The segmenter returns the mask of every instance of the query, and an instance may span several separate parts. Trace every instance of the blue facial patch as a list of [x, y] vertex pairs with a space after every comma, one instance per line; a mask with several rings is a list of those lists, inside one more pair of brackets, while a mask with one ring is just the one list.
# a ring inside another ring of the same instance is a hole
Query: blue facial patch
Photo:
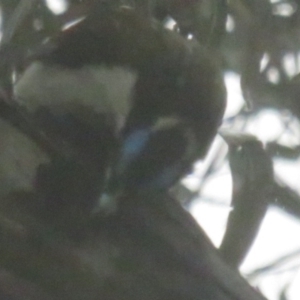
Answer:
[[118, 166], [118, 172], [122, 173], [126, 166], [135, 159], [135, 157], [139, 155], [143, 150], [147, 144], [148, 141], [151, 133], [151, 128], [146, 128], [148, 129], [140, 129], [135, 131], [128, 136], [123, 143], [121, 150], [120, 160]]

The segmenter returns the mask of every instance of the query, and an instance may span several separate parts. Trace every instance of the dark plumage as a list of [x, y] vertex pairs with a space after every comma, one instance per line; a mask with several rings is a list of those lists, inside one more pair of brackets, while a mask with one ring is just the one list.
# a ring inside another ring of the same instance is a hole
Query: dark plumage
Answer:
[[[82, 107], [87, 111], [92, 111], [104, 120], [121, 146], [112, 149], [112, 167], [107, 176], [107, 192], [115, 194], [116, 190], [149, 191], [168, 188], [189, 170], [193, 161], [205, 155], [216, 133], [222, 119], [225, 106], [225, 92], [221, 74], [210, 58], [197, 43], [186, 40], [175, 33], [163, 28], [157, 23], [148, 21], [133, 10], [123, 7], [115, 10], [101, 12], [93, 12], [84, 20], [64, 31], [44, 46], [36, 57], [36, 62], [19, 83], [16, 88], [16, 93], [21, 102], [36, 113], [41, 107], [46, 107], [51, 114], [63, 116], [70, 113], [76, 118], [87, 122], [81, 115]], [[64, 97], [42, 96], [46, 89], [57, 92], [62, 81], [55, 77], [61, 71], [67, 78], [67, 73], [80, 78], [72, 87], [72, 83], [62, 85]], [[42, 91], [38, 93], [32, 92], [34, 88], [28, 89], [28, 82], [35, 78], [39, 74], [35, 88]], [[87, 93], [84, 89], [87, 77], [95, 81], [95, 92], [89, 83]], [[56, 85], [46, 81], [49, 77], [56, 79]], [[74, 90], [71, 97], [65, 96], [68, 89]], [[47, 85], [41, 82], [44, 75]], [[80, 98], [81, 90], [84, 97]]]

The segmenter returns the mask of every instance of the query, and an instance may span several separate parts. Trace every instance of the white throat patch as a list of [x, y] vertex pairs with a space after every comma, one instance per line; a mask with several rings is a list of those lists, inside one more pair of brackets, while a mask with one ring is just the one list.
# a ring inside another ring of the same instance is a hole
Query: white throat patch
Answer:
[[15, 95], [20, 104], [25, 106], [29, 111], [33, 112], [41, 106], [46, 106], [53, 112], [62, 114], [72, 111], [72, 106], [92, 108], [95, 113], [107, 113], [115, 118], [117, 129], [122, 128], [131, 108], [131, 102], [132, 94], [137, 78], [137, 74], [127, 69], [119, 67], [95, 66], [88, 66], [78, 69], [73, 69], [57, 66], [49, 66], [39, 62], [35, 62], [24, 73], [15, 86]]

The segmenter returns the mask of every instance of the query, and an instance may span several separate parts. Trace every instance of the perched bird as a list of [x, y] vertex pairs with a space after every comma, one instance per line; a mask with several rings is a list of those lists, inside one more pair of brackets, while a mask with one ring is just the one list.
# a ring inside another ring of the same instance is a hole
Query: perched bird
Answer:
[[[71, 138], [69, 132], [78, 131], [74, 124], [87, 124], [92, 131], [92, 120], [89, 115], [98, 116], [116, 139], [116, 146], [109, 148], [109, 156], [103, 155], [97, 156], [96, 151], [91, 152], [101, 160], [110, 161], [106, 174], [104, 199], [125, 192], [146, 193], [159, 190], [166, 190], [188, 171], [195, 160], [205, 155], [214, 137], [221, 122], [225, 106], [225, 90], [220, 71], [203, 48], [194, 41], [188, 41], [174, 32], [167, 30], [154, 21], [146, 19], [130, 8], [121, 7], [116, 9], [95, 10], [76, 24], [64, 30], [57, 36], [44, 45], [42, 50], [35, 56], [34, 61], [16, 85], [15, 92], [17, 100], [36, 116], [41, 116], [41, 111], [46, 111], [50, 121], [45, 127], [56, 127], [57, 135], [62, 136], [64, 131], [58, 128], [66, 128], [66, 135], [63, 140], [72, 139], [71, 144], [81, 144], [81, 153], [88, 152], [88, 144], [76, 134]], [[99, 163], [92, 155], [89, 162]], [[73, 126], [66, 125], [72, 117]], [[40, 123], [46, 119], [42, 116], [38, 118]]]

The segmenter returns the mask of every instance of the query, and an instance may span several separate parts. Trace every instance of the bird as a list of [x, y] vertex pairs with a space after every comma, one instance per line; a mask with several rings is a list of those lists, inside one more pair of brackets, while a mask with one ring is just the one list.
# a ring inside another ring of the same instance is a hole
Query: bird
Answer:
[[[49, 120], [43, 128], [56, 128], [56, 133], [64, 141], [69, 139], [71, 144], [81, 144], [80, 155], [89, 156], [89, 152], [83, 144], [86, 138], [78, 138], [78, 133], [71, 138], [69, 133], [83, 125], [94, 131], [92, 120], [99, 118], [114, 140], [106, 155], [95, 155], [99, 144], [106, 144], [105, 140], [99, 142], [93, 149], [90, 159], [91, 164], [97, 164], [101, 159], [107, 162], [104, 169], [105, 177], [101, 199], [115, 198], [122, 193], [147, 193], [167, 190], [184, 175], [190, 171], [194, 161], [205, 156], [222, 120], [226, 104], [226, 93], [222, 75], [217, 65], [201, 45], [194, 41], [189, 41], [175, 32], [168, 30], [154, 20], [149, 20], [130, 7], [123, 6], [112, 9], [96, 9], [73, 25], [69, 26], [42, 46], [33, 58], [32, 62], [15, 86], [15, 93], [17, 101], [35, 116], [39, 124]], [[66, 128], [64, 137], [61, 128]]]

